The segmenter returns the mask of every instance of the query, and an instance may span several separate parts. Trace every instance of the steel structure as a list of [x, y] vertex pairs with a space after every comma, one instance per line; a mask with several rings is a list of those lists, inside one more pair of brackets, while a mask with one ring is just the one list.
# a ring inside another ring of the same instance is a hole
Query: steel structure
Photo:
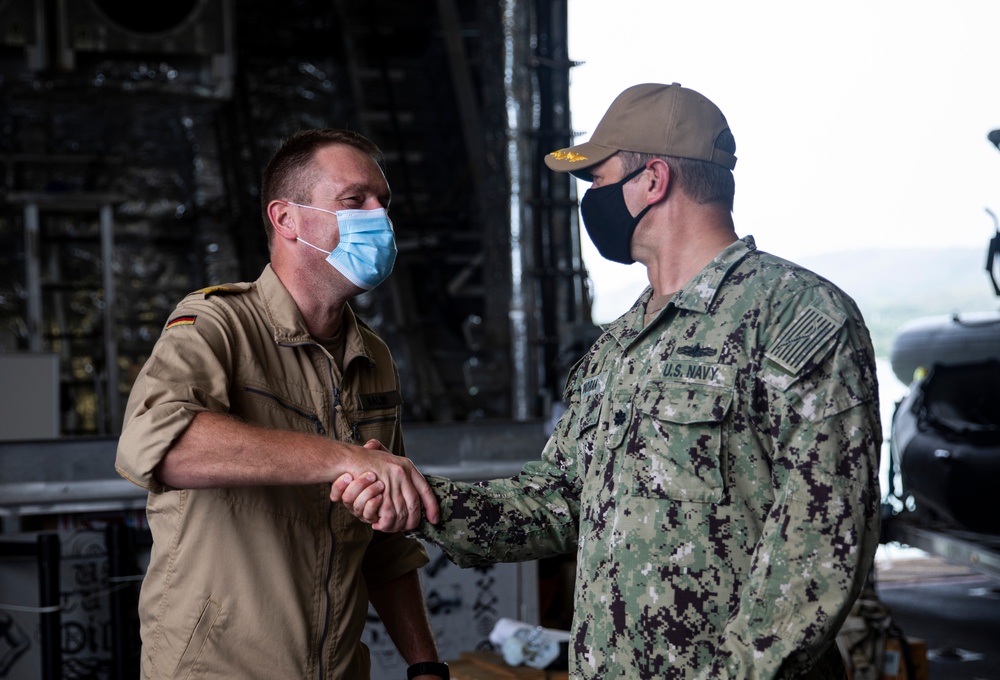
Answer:
[[[4, 174], [0, 259], [7, 274], [0, 281], [0, 352], [48, 351], [63, 357], [64, 435], [116, 435], [128, 390], [173, 304], [185, 292], [214, 282], [254, 279], [268, 257], [260, 218], [258, 179], [270, 153], [282, 138], [303, 127], [349, 127], [364, 132], [384, 149], [401, 254], [389, 283], [356, 301], [357, 311], [387, 339], [401, 367], [407, 420], [438, 422], [545, 419], [560, 397], [567, 370], [594, 337], [587, 278], [580, 251], [575, 190], [569, 176], [550, 173], [541, 162], [545, 153], [571, 143], [565, 0], [266, 1], [194, 0], [147, 14], [110, 0], [79, 0], [69, 3], [10, 0], [0, 4], [0, 120], [9, 131], [0, 142], [0, 166]], [[94, 202], [113, 193], [115, 202]]]

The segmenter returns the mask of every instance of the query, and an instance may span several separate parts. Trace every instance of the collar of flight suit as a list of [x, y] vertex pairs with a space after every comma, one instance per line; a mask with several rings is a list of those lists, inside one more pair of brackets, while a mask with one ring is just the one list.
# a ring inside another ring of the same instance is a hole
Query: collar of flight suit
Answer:
[[[268, 319], [273, 329], [274, 340], [276, 344], [286, 346], [310, 344], [321, 346], [306, 328], [305, 323], [292, 297], [269, 263], [257, 280], [257, 286]], [[349, 303], [344, 305], [345, 342], [344, 367], [359, 356], [364, 356], [370, 363], [373, 361], [360, 328], [365, 324], [356, 317]]]

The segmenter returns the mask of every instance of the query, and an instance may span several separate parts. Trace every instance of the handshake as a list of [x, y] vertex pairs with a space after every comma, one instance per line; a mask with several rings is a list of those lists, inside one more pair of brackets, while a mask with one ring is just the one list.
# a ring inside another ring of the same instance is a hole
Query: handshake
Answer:
[[432, 490], [426, 480], [409, 459], [391, 454], [378, 440], [368, 440], [363, 448], [368, 452], [385, 452], [377, 454], [368, 454], [350, 466], [359, 472], [348, 471], [341, 474], [331, 485], [330, 500], [335, 503], [342, 502], [354, 516], [369, 524], [376, 530], [388, 533], [414, 530], [425, 517], [431, 524], [436, 524], [439, 518], [439, 507]]

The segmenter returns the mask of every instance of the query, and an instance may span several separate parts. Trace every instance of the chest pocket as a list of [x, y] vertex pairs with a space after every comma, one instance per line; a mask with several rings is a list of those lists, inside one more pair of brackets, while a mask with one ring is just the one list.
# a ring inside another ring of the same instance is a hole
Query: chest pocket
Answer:
[[402, 403], [402, 399], [398, 389], [388, 392], [360, 394], [357, 398], [357, 410], [348, 415], [351, 428], [351, 439], [354, 443], [363, 444], [370, 439], [377, 439], [392, 451], [394, 445], [393, 438], [396, 431], [399, 414], [399, 407]]
[[643, 497], [702, 503], [719, 503], [723, 497], [723, 454], [726, 435], [724, 422], [733, 400], [732, 389], [696, 384], [652, 382], [641, 392], [636, 403], [637, 416], [636, 433], [629, 443], [626, 456], [631, 469], [629, 477], [632, 481], [634, 494]]
[[322, 435], [326, 434], [326, 428], [316, 405], [323, 403], [323, 396], [298, 385], [278, 382], [274, 385], [248, 383], [239, 391], [232, 395], [232, 413], [248, 421], [280, 429], [303, 430]]

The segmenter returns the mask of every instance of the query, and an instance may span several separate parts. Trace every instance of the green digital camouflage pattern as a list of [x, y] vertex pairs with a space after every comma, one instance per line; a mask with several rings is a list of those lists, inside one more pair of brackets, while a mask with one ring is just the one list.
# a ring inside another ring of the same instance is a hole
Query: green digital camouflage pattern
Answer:
[[577, 367], [567, 386], [567, 407], [538, 461], [529, 462], [515, 478], [470, 485], [430, 477], [443, 508], [439, 526], [421, 525], [420, 535], [441, 545], [457, 564], [469, 566], [576, 552], [578, 559], [570, 675], [575, 678], [712, 678], [833, 677], [839, 661], [833, 639], [869, 572], [877, 544], [879, 493], [877, 474], [881, 437], [874, 358], [868, 333], [853, 301], [825, 279], [757, 249], [751, 236], [732, 244], [674, 297], [647, 329], [641, 324], [649, 289], [629, 312], [609, 326]]

